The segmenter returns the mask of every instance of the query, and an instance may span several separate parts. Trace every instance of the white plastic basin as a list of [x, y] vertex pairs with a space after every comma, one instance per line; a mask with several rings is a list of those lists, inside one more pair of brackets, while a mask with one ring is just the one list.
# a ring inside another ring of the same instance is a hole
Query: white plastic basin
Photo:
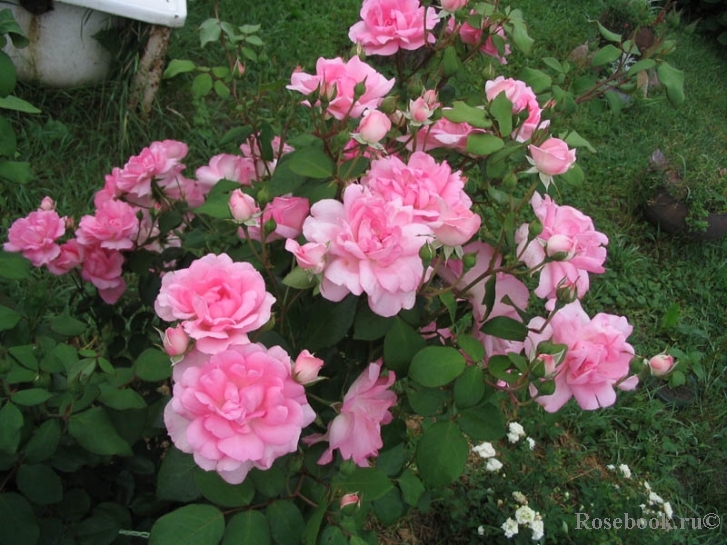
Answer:
[[66, 4], [89, 8], [124, 17], [149, 23], [171, 27], [180, 27], [184, 25], [187, 14], [186, 0], [61, 0]]

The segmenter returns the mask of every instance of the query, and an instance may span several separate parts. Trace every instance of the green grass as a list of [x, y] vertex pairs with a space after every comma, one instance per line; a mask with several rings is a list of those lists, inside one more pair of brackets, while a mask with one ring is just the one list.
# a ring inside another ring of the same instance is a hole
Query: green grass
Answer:
[[[617, 115], [595, 103], [584, 106], [567, 122], [598, 149], [597, 155], [579, 150], [579, 161], [586, 172], [586, 180], [580, 188], [562, 187], [562, 200], [588, 213], [610, 240], [606, 274], [592, 279], [592, 290], [583, 304], [592, 312], [597, 309], [628, 316], [635, 327], [632, 342], [640, 355], [648, 356], [674, 346], [687, 353], [702, 352], [701, 371], [696, 373], [699, 395], [697, 402], [678, 411], [656, 398], [656, 385], [646, 385], [639, 392], [622, 395], [615, 408], [591, 413], [567, 409], [564, 425], [579, 450], [572, 459], [561, 452], [562, 471], [589, 455], [604, 463], [628, 463], [640, 476], [650, 474], [671, 499], [678, 514], [727, 511], [727, 438], [724, 431], [727, 403], [727, 240], [706, 244], [664, 234], [642, 220], [634, 187], [644, 175], [650, 153], [659, 146], [669, 156], [683, 156], [687, 166], [699, 162], [704, 153], [727, 166], [727, 74], [724, 55], [712, 42], [678, 28], [669, 29], [679, 45], [670, 62], [685, 72], [686, 104], [673, 108], [658, 89]], [[123, 78], [89, 90], [38, 90], [22, 86], [19, 94], [42, 109], [43, 114], [13, 118], [19, 133], [21, 156], [32, 163], [38, 179], [25, 187], [0, 192], [1, 230], [14, 218], [36, 207], [44, 195], [53, 195], [63, 213], [77, 217], [89, 211], [92, 195], [103, 183], [103, 176], [153, 140], [171, 138], [187, 140], [192, 151], [188, 165], [195, 167], [220, 150], [216, 139], [237, 122], [227, 109], [219, 109], [215, 102], [194, 102], [183, 77], [164, 83], [147, 123], [124, 107], [127, 80]], [[220, 17], [236, 24], [261, 24], [268, 60], [249, 67], [250, 81], [286, 80], [297, 65], [312, 69], [317, 58], [350, 54], [348, 27], [358, 18], [359, 0], [338, 0], [334, 11], [328, 3], [311, 0], [281, 0], [255, 3], [223, 0]], [[514, 73], [525, 64], [542, 69], [533, 59], [543, 56], [565, 57], [573, 48], [596, 35], [592, 21], [614, 1], [550, 0], [514, 0], [511, 5], [522, 8], [537, 46], [529, 61], [511, 63], [507, 68]], [[173, 33], [168, 57], [189, 59], [212, 66], [223, 58], [212, 45], [200, 50], [196, 27], [212, 14], [211, 2], [191, 2], [187, 26]], [[676, 323], [663, 323], [669, 308], [678, 312]], [[708, 543], [719, 536], [700, 534], [695, 542]], [[487, 475], [478, 475], [482, 487], [487, 487]], [[590, 487], [587, 474], [577, 486]], [[467, 528], [452, 526], [452, 535]], [[542, 423], [537, 414], [526, 417]]]

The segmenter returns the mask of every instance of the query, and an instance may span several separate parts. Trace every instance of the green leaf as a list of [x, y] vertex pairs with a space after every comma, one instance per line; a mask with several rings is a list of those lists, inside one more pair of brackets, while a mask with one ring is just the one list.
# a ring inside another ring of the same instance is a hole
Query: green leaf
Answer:
[[622, 51], [618, 48], [610, 44], [608, 44], [594, 53], [591, 62], [592, 66], [601, 66], [618, 60], [622, 56]]
[[354, 295], [350, 295], [339, 302], [332, 302], [322, 299], [312, 307], [308, 315], [308, 324], [304, 337], [303, 346], [312, 352], [334, 345], [345, 337], [354, 321], [357, 299]]
[[176, 510], [158, 519], [151, 529], [149, 540], [149, 545], [218, 545], [225, 532], [225, 526], [224, 515], [215, 506], [199, 504], [191, 504]]
[[677, 325], [679, 321], [680, 317], [680, 307], [678, 303], [672, 303], [668, 308], [662, 319], [661, 324], [662, 329], [669, 329]]
[[223, 99], [227, 99], [231, 96], [231, 92], [228, 86], [222, 81], [216, 80], [213, 85], [213, 88], [217, 96]]
[[53, 318], [50, 322], [51, 331], [69, 337], [74, 337], [82, 334], [87, 329], [88, 325], [68, 315], [61, 315]]
[[187, 73], [195, 70], [196, 66], [194, 62], [190, 60], [172, 59], [169, 63], [167, 67], [164, 71], [162, 75], [163, 79], [169, 79], [174, 77], [182, 73]]
[[441, 112], [444, 118], [455, 123], [467, 123], [477, 128], [488, 128], [492, 126], [492, 122], [487, 116], [487, 112], [482, 108], [470, 106], [461, 101], [455, 101], [451, 108], [445, 109]]
[[494, 336], [502, 339], [514, 341], [524, 341], [528, 334], [528, 329], [526, 325], [512, 318], [504, 316], [498, 316], [487, 321], [481, 326], [480, 331], [486, 334]]
[[241, 545], [245, 544], [264, 545], [270, 545], [271, 541], [270, 532], [267, 519], [261, 512], [253, 510], [248, 510], [237, 514], [231, 519], [226, 528], [222, 545]]
[[597, 152], [590, 142], [584, 138], [576, 131], [572, 129], [563, 140], [568, 144], [576, 148], [586, 148], [593, 153]]
[[335, 171], [332, 159], [322, 150], [316, 147], [311, 146], [295, 151], [289, 155], [289, 168], [296, 174], [307, 177], [317, 179], [326, 179], [332, 177]]
[[486, 156], [491, 154], [503, 148], [505, 144], [503, 140], [491, 134], [472, 134], [467, 138], [466, 151], [475, 155]]
[[73, 415], [69, 418], [68, 430], [71, 436], [85, 449], [95, 454], [104, 455], [111, 455], [132, 456], [133, 452], [127, 442], [120, 437], [113, 426], [105, 410], [100, 407], [95, 407]]
[[639, 72], [650, 69], [657, 65], [655, 59], [643, 59], [638, 61], [630, 67], [627, 73], [631, 76]]
[[354, 330], [353, 339], [372, 341], [384, 337], [394, 324], [395, 317], [383, 317], [376, 314], [366, 305], [362, 305], [356, 314], [354, 325]]
[[469, 366], [465, 371], [455, 382], [454, 389], [454, 394], [455, 402], [460, 409], [471, 407], [480, 402], [485, 392], [484, 372], [481, 368], [474, 366]]
[[19, 467], [16, 479], [16, 483], [20, 492], [32, 502], [38, 505], [47, 505], [60, 502], [63, 496], [63, 488], [61, 480], [52, 468], [44, 464], [24, 464]]
[[27, 406], [36, 406], [45, 402], [49, 399], [54, 396], [54, 394], [42, 388], [32, 388], [24, 390], [20, 390], [12, 394], [11, 400], [18, 405]]
[[58, 419], [48, 419], [41, 424], [35, 431], [33, 435], [24, 448], [25, 459], [28, 463], [35, 464], [50, 458], [55, 452], [60, 442], [61, 432], [60, 424]]
[[461, 412], [458, 419], [458, 423], [461, 430], [471, 438], [476, 441], [490, 441], [497, 440], [505, 436], [506, 432], [504, 417], [499, 409], [490, 403], [487, 403], [482, 405], [467, 409]]
[[4, 180], [9, 182], [23, 185], [35, 179], [35, 176], [32, 171], [29, 163], [25, 162], [20, 162], [5, 160], [0, 160], [0, 180]]
[[[464, 334], [457, 335], [457, 343], [462, 350], [467, 354], [473, 363], [477, 363], [483, 360], [485, 356], [485, 349], [481, 342], [472, 336]], [[494, 278], [493, 274], [492, 278]]]
[[22, 317], [19, 313], [12, 309], [6, 306], [0, 305], [0, 331], [4, 331], [12, 329], [19, 323]]
[[402, 515], [404, 510], [404, 506], [402, 501], [401, 494], [397, 488], [392, 488], [385, 496], [374, 502], [374, 512], [381, 523], [385, 525], [391, 525], [398, 521]]
[[451, 404], [452, 398], [450, 391], [438, 388], [427, 388], [411, 381], [406, 388], [407, 399], [412, 408], [418, 415], [425, 416], [434, 416], [442, 413], [446, 410], [447, 406]]
[[6, 34], [10, 37], [14, 47], [21, 50], [29, 44], [29, 40], [24, 36], [23, 31], [15, 20], [12, 9], [0, 9], [0, 35]]
[[28, 102], [13, 95], [5, 97], [0, 97], [0, 109], [4, 109], [16, 111], [29, 114], [38, 114], [42, 111]]
[[0, 495], [0, 522], [2, 525], [2, 532], [0, 532], [0, 544], [5, 545], [36, 545], [40, 536], [40, 530], [36, 516], [30, 503], [22, 496], [16, 493], [4, 493]]
[[116, 410], [139, 409], [145, 409], [147, 406], [146, 402], [142, 396], [134, 390], [129, 388], [117, 389], [110, 386], [102, 386], [98, 400], [105, 405]]
[[580, 187], [583, 182], [585, 178], [585, 175], [579, 164], [574, 164], [569, 170], [562, 174], [558, 175], [558, 179], [573, 187]]
[[207, 96], [213, 88], [213, 80], [211, 75], [207, 73], [201, 73], [196, 76], [193, 80], [192, 85], [192, 92], [196, 98], [201, 98]]
[[30, 274], [31, 266], [30, 261], [18, 253], [13, 253], [2, 251], [0, 249], [0, 277], [15, 280], [27, 278]]
[[212, 188], [206, 198], [205, 203], [195, 209], [195, 212], [205, 214], [212, 217], [222, 219], [231, 219], [231, 212], [229, 206], [230, 193], [234, 190], [240, 188], [240, 183], [224, 179], [217, 182]]
[[443, 51], [442, 64], [444, 70], [444, 74], [446, 77], [450, 77], [457, 73], [462, 67], [462, 63], [454, 46], [449, 46]]
[[447, 309], [450, 320], [454, 323], [455, 322], [457, 306], [457, 301], [454, 295], [451, 291], [444, 291], [438, 295], [440, 300], [444, 305]]
[[301, 542], [301, 538], [305, 528], [305, 521], [299, 509], [292, 501], [286, 500], [279, 500], [268, 506], [266, 513], [272, 538], [276, 545], [297, 545]]
[[384, 362], [387, 367], [392, 370], [400, 376], [407, 376], [411, 360], [418, 352], [426, 346], [426, 341], [410, 326], [400, 318], [396, 317], [393, 324], [384, 339]]
[[598, 29], [602, 36], [607, 40], [616, 43], [620, 43], [622, 40], [622, 36], [605, 28], [599, 21], [597, 21]]
[[512, 120], [513, 106], [511, 101], [507, 97], [506, 93], [502, 92], [496, 96], [494, 100], [490, 104], [490, 112], [496, 119], [499, 129], [500, 134], [504, 136], [510, 135], [513, 125]]
[[381, 497], [393, 488], [393, 484], [386, 474], [380, 468], [365, 468], [357, 467], [349, 474], [340, 476], [340, 479], [334, 480], [334, 486], [344, 493], [351, 493], [358, 492], [364, 501], [372, 501]]
[[286, 484], [286, 476], [278, 465], [274, 465], [267, 470], [254, 469], [249, 473], [248, 478], [251, 479], [257, 492], [269, 498], [272, 498], [279, 495], [285, 490]]
[[13, 346], [8, 351], [13, 358], [26, 368], [34, 371], [38, 370], [39, 365], [36, 357], [35, 356], [35, 345], [24, 345], [22, 346]]
[[456, 424], [449, 422], [438, 422], [424, 432], [417, 447], [416, 458], [421, 477], [430, 487], [443, 487], [455, 481], [465, 469], [469, 448], [467, 441]]
[[552, 78], [544, 72], [540, 70], [529, 68], [524, 68], [519, 74], [518, 78], [528, 84], [535, 93], [541, 93], [549, 89], [552, 83]]
[[512, 20], [512, 26], [511, 37], [514, 44], [520, 51], [526, 55], [530, 53], [534, 40], [529, 35], [526, 26], [523, 21], [519, 19]]
[[671, 66], [666, 62], [662, 62], [657, 69], [657, 73], [659, 80], [665, 87], [667, 92], [667, 96], [670, 102], [674, 105], [678, 105], [684, 102], [685, 98], [683, 86], [684, 82], [684, 72]]
[[184, 453], [173, 447], [168, 450], [159, 470], [156, 492], [156, 499], [183, 502], [191, 502], [200, 497], [201, 492], [196, 483], [195, 476], [198, 468], [192, 455]]
[[169, 356], [160, 350], [155, 348], [148, 348], [141, 353], [134, 363], [135, 374], [141, 379], [148, 382], [155, 382], [167, 379], [171, 376], [172, 370], [172, 366]]
[[200, 45], [203, 49], [207, 43], [219, 41], [221, 31], [220, 20], [213, 18], [211, 18], [204, 21], [199, 27], [200, 35]]
[[8, 400], [0, 411], [0, 452], [4, 452], [8, 454], [14, 454], [17, 450], [21, 437], [20, 433], [24, 422], [23, 416], [20, 410]]
[[320, 501], [311, 515], [309, 515], [302, 538], [303, 545], [316, 545], [318, 540], [317, 540], [321, 524], [329, 506], [328, 502], [324, 501]]
[[239, 31], [243, 34], [253, 34], [258, 32], [261, 28], [261, 24], [245, 24], [238, 27]]
[[[544, 64], [555, 71], [559, 73], [565, 73], [565, 69], [559, 60], [555, 58], [551, 57], [546, 57], [541, 59]], [[540, 92], [539, 90], [535, 92]]]
[[215, 471], [196, 471], [194, 474], [194, 479], [203, 496], [212, 502], [220, 506], [227, 507], [240, 507], [248, 505], [252, 501], [255, 491], [251, 480], [245, 480], [241, 484], [235, 485], [228, 483]]
[[17, 148], [17, 139], [12, 126], [6, 118], [0, 116], [0, 155], [9, 158], [14, 158]]
[[402, 497], [406, 503], [412, 506], [416, 506], [425, 490], [424, 486], [419, 478], [409, 469], [405, 470], [397, 482], [402, 493]]
[[264, 42], [257, 36], [248, 36], [245, 41], [250, 45], [259, 46], [259, 47], [264, 45]]
[[465, 357], [458, 351], [452, 347], [430, 346], [421, 350], [414, 356], [409, 369], [409, 376], [424, 386], [433, 388], [446, 385], [462, 374], [466, 365]]

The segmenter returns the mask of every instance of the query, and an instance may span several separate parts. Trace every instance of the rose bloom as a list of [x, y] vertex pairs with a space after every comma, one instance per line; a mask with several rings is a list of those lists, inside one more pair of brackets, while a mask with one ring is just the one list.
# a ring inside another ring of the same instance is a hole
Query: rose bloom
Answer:
[[[614, 388], [633, 390], [638, 383], [638, 376], [627, 377], [630, 371], [630, 362], [634, 355], [634, 348], [626, 341], [633, 329], [624, 317], [601, 313], [590, 319], [578, 301], [565, 306], [554, 314], [549, 324], [542, 328], [545, 321], [542, 317], [534, 318], [529, 325], [530, 331], [543, 330], [539, 333], [532, 333], [526, 342], [532, 353], [540, 341], [547, 340], [567, 346], [567, 351], [562, 361], [555, 369], [555, 392], [551, 395], [539, 396], [535, 399], [549, 412], [556, 412], [573, 396], [583, 410], [593, 410], [612, 405], [617, 397]], [[531, 385], [531, 394], [536, 395], [537, 390]], [[550, 311], [553, 307], [553, 303], [545, 305]]]
[[[573, 207], [557, 205], [547, 194], [544, 198], [535, 192], [531, 200], [532, 207], [543, 228], [542, 233], [528, 242], [528, 224], [521, 226], [515, 234], [515, 241], [518, 245], [518, 254], [528, 267], [533, 268], [543, 263], [548, 255], [555, 256], [560, 252], [562, 260], [545, 263], [540, 271], [540, 281], [535, 293], [538, 297], [548, 299], [555, 297], [559, 285], [564, 281], [575, 286], [578, 298], [583, 297], [589, 288], [588, 272], [599, 274], [605, 272], [603, 265], [607, 255], [606, 246], [609, 242], [605, 234], [596, 231], [592, 219]], [[552, 239], [556, 244], [548, 253], [548, 245]]]
[[470, 0], [440, 0], [441, 7], [446, 11], [453, 12], [464, 7], [468, 2]]
[[104, 248], [114, 250], [128, 250], [133, 248], [139, 232], [139, 220], [137, 216], [138, 208], [119, 200], [108, 200], [101, 205], [93, 216], [89, 215], [83, 216], [75, 233], [77, 239], [80, 244], [86, 246], [92, 246], [99, 245]]
[[59, 256], [61, 252], [60, 247], [55, 241], [64, 235], [66, 227], [66, 217], [62, 218], [53, 210], [45, 210], [41, 209], [30, 213], [27, 217], [15, 220], [8, 231], [8, 242], [4, 243], [3, 247], [6, 252], [21, 252], [36, 268], [47, 264]]
[[331, 199], [319, 200], [311, 209], [311, 216], [304, 221], [303, 234], [310, 243], [330, 243], [321, 286], [321, 293], [327, 300], [340, 301], [349, 293], [360, 295], [367, 292], [369, 305], [372, 311], [381, 316], [395, 316], [402, 308], [411, 309], [415, 302], [416, 292], [424, 275], [424, 268], [418, 250], [431, 236], [431, 230], [423, 224], [415, 223], [412, 207], [402, 205], [400, 201], [388, 200], [357, 184], [351, 184], [345, 189], [342, 202]]
[[293, 380], [291, 360], [283, 349], [278, 346], [268, 349], [259, 344], [231, 345], [228, 349], [211, 356], [194, 350], [173, 368], [173, 395], [164, 412], [164, 421], [172, 441], [180, 451], [193, 454], [195, 462], [206, 471], [216, 471], [227, 483], [240, 484], [252, 468], [269, 469], [275, 460], [281, 456], [296, 451], [302, 429], [315, 420], [315, 413], [306, 400], [304, 387]]
[[123, 272], [124, 257], [120, 252], [99, 247], [86, 247], [85, 256], [82, 264], [81, 277], [95, 286], [98, 290], [100, 297], [108, 304], [115, 304], [126, 289], [126, 284], [122, 276]]
[[443, 117], [432, 124], [421, 128], [417, 132], [415, 138], [408, 136], [399, 138], [406, 142], [407, 148], [411, 150], [422, 151], [427, 151], [438, 148], [443, 148], [456, 150], [462, 153], [467, 153], [467, 139], [472, 134], [487, 132], [483, 129], [474, 128], [466, 122], [458, 123], [453, 122]]
[[75, 239], [71, 239], [60, 245], [60, 254], [53, 260], [46, 264], [49, 271], [55, 275], [62, 275], [67, 273], [71, 270], [83, 263], [85, 255], [85, 248]]
[[361, 8], [360, 15], [362, 20], [356, 23], [350, 28], [349, 37], [352, 42], [362, 45], [366, 55], [378, 55], [387, 56], [395, 54], [399, 49], [414, 50], [421, 48], [427, 43], [434, 43], [435, 37], [429, 31], [435, 27], [439, 19], [434, 8], [423, 8], [418, 0], [364, 0]]
[[327, 244], [321, 243], [307, 243], [301, 246], [295, 239], [290, 238], [286, 240], [285, 249], [294, 255], [299, 267], [313, 274], [318, 274], [322, 273], [325, 267], [325, 259], [328, 249]]
[[411, 122], [412, 126], [418, 126], [423, 124], [427, 124], [436, 109], [442, 105], [438, 102], [437, 92], [433, 90], [428, 90], [415, 100], [410, 100], [409, 111], [407, 117]]
[[338, 449], [344, 460], [352, 459], [359, 467], [369, 467], [368, 457], [376, 457], [383, 444], [381, 437], [381, 425], [391, 423], [392, 415], [389, 409], [398, 402], [396, 394], [389, 389], [395, 380], [395, 373], [390, 370], [385, 378], [380, 376], [382, 361], [372, 362], [368, 367], [354, 382], [345, 395], [339, 414], [330, 422], [326, 434], [308, 436], [304, 440], [308, 445], [327, 440], [330, 445], [317, 462], [322, 465], [330, 463], [333, 459], [333, 451]]
[[142, 150], [139, 155], [131, 157], [124, 167], [116, 173], [115, 182], [117, 193], [128, 193], [136, 204], [144, 204], [139, 200], [146, 202], [152, 193], [151, 186], [152, 181], [177, 176], [185, 167], [180, 161], [187, 155], [188, 147], [185, 143], [173, 140], [155, 141]]
[[[506, 56], [510, 55], [511, 51], [510, 45], [506, 44], [501, 55], [496, 46], [492, 37], [494, 35], [499, 36], [502, 40], [506, 40], [506, 36], [504, 30], [500, 25], [494, 24], [490, 24], [488, 18], [483, 18], [480, 29], [473, 27], [467, 22], [462, 23], [458, 31], [460, 39], [463, 43], [474, 46], [480, 45], [481, 52], [498, 60], [502, 65], [507, 64]], [[448, 21], [447, 30], [451, 34], [455, 29], [456, 23], [453, 17]], [[476, 15], [476, 11], [472, 10], [469, 15]], [[487, 32], [487, 38], [483, 39], [484, 32]]]
[[233, 344], [244, 344], [249, 342], [247, 333], [265, 325], [270, 318], [274, 297], [268, 293], [262, 276], [248, 263], [235, 263], [227, 254], [209, 254], [191, 263], [189, 268], [167, 273], [163, 276], [161, 289], [155, 303], [155, 310], [161, 319], [170, 322], [181, 320], [184, 329], [190, 337], [196, 340], [196, 348], [203, 353], [213, 354], [226, 349]]
[[255, 165], [252, 159], [232, 154], [220, 154], [211, 158], [208, 165], [200, 167], [196, 170], [196, 175], [197, 181], [202, 187], [205, 194], [208, 193], [215, 184], [222, 179], [238, 182], [242, 185], [250, 186], [256, 177], [255, 170]]
[[575, 162], [576, 158], [576, 150], [568, 148], [568, 146], [563, 140], [556, 138], [549, 138], [539, 146], [531, 145], [527, 146], [532, 158], [532, 163], [537, 170], [541, 173], [550, 176], [562, 174], [568, 171]]
[[511, 136], [521, 143], [531, 138], [533, 133], [537, 129], [545, 129], [549, 124], [549, 120], [541, 121], [542, 110], [540, 107], [535, 94], [529, 86], [520, 80], [498, 76], [496, 79], [487, 81], [485, 85], [485, 90], [488, 101], [494, 100], [499, 94], [504, 92], [506, 96], [511, 102], [513, 106], [513, 113], [517, 114], [526, 109], [529, 114], [527, 118], [521, 126], [515, 128]]
[[[306, 95], [316, 92], [327, 99], [328, 103], [326, 111], [328, 115], [340, 120], [348, 117], [357, 118], [361, 116], [366, 109], [377, 109], [384, 97], [392, 88], [395, 82], [393, 78], [389, 80], [355, 56], [345, 63], [341, 58], [329, 59], [319, 58], [316, 65], [316, 75], [311, 75], [298, 70], [291, 75], [291, 84], [286, 87]], [[355, 87], [359, 83], [366, 87], [364, 93], [354, 101]], [[311, 105], [306, 100], [305, 105]]]
[[[274, 198], [264, 209], [262, 215], [255, 219], [256, 225], [249, 226], [247, 231], [251, 239], [261, 241], [261, 229], [268, 220], [274, 220], [276, 224], [275, 230], [266, 236], [266, 242], [285, 239], [294, 239], [301, 234], [303, 223], [310, 210], [309, 199], [301, 197], [288, 196]], [[245, 231], [241, 228], [238, 232], [241, 238], [245, 238]]]

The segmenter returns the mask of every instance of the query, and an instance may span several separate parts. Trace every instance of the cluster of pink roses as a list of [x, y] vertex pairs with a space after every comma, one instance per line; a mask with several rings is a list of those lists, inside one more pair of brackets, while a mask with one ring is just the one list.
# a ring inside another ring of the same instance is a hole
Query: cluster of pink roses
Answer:
[[[162, 279], [162, 286], [155, 304], [156, 313], [167, 322], [180, 322], [165, 333], [165, 346], [177, 357], [182, 356], [173, 371], [174, 386], [172, 399], [165, 409], [164, 418], [170, 437], [181, 451], [193, 454], [196, 463], [205, 470], [215, 470], [227, 481], [234, 484], [242, 482], [252, 468], [269, 469], [277, 457], [296, 451], [303, 429], [314, 421], [316, 415], [306, 400], [304, 385], [316, 381], [324, 362], [304, 349], [295, 361], [280, 347], [269, 348], [250, 341], [248, 334], [262, 327], [270, 320], [274, 297], [268, 293], [262, 276], [248, 263], [237, 263], [225, 254], [210, 254], [193, 262], [189, 268], [167, 273]], [[344, 458], [366, 467], [368, 457], [376, 455], [381, 445], [380, 426], [391, 421], [390, 407], [396, 403], [396, 395], [388, 389], [395, 379], [394, 374], [379, 378], [381, 363], [372, 363], [348, 391], [338, 417], [333, 420], [326, 436], [309, 436], [308, 442], [329, 440], [329, 448], [320, 463], [330, 463], [333, 450], [338, 449]], [[195, 341], [192, 349], [187, 346], [190, 338]]]

